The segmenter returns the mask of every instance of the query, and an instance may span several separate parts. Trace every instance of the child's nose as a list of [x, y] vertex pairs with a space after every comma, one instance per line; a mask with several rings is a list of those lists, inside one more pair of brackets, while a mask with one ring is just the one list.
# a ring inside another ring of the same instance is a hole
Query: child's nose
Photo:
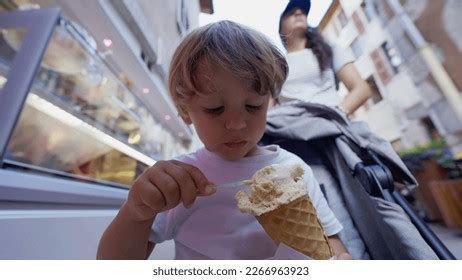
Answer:
[[245, 119], [242, 113], [237, 112], [235, 113], [229, 113], [226, 119], [225, 124], [225, 128], [228, 130], [239, 130], [243, 129], [247, 127], [247, 124]]

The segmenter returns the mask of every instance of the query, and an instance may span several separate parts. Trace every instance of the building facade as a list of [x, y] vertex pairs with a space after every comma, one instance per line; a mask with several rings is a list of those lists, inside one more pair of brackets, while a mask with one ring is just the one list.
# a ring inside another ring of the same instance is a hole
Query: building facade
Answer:
[[356, 57], [355, 64], [361, 75], [370, 85], [373, 93], [371, 98], [355, 113], [355, 118], [366, 121], [375, 132], [391, 142], [397, 150], [408, 149], [428, 142], [441, 136], [456, 155], [462, 151], [462, 74], [459, 66], [462, 61], [459, 21], [455, 18], [462, 10], [460, 1], [443, 0], [431, 1], [409, 0], [405, 1], [391, 0], [357, 0], [343, 1], [335, 0], [319, 26], [327, 38], [352, 51]]

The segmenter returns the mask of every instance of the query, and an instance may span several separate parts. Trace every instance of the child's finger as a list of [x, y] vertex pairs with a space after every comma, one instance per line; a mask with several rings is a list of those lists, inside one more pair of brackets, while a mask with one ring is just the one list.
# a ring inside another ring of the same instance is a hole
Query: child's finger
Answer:
[[169, 164], [165, 166], [165, 172], [171, 176], [177, 183], [180, 189], [181, 200], [183, 201], [183, 205], [188, 208], [193, 204], [196, 198], [197, 194], [197, 189], [194, 181], [189, 172], [184, 168], [178, 165], [174, 164]]
[[138, 196], [144, 205], [149, 208], [155, 211], [159, 211], [166, 207], [166, 203], [165, 199], [163, 195], [158, 188], [153, 185], [149, 180], [140, 177], [133, 185], [132, 189], [137, 188], [141, 195]]
[[171, 161], [175, 164], [182, 167], [189, 172], [189, 173], [193, 179], [198, 190], [199, 190], [198, 195], [201, 196], [207, 196], [212, 194], [216, 192], [216, 188], [205, 176], [197, 167], [178, 161]]
[[150, 175], [148, 178], [153, 185], [158, 188], [164, 197], [166, 204], [166, 208], [169, 209], [177, 205], [180, 200], [180, 196], [179, 187], [175, 180], [169, 175], [165, 172], [164, 168], [165, 164], [161, 162], [160, 167], [163, 172], [156, 170], [155, 174]]
[[141, 182], [139, 183], [144, 185], [140, 188], [144, 189], [141, 196], [140, 197], [141, 201], [148, 207], [157, 212], [167, 207], [167, 201], [166, 201], [164, 196], [160, 190], [149, 181], [144, 181], [146, 182]]

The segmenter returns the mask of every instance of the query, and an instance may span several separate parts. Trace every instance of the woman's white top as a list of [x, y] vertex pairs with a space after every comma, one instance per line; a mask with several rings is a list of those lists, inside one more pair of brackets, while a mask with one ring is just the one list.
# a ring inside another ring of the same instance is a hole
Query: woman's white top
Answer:
[[[288, 63], [289, 69], [288, 77], [282, 88], [280, 98], [281, 102], [293, 100], [300, 100], [306, 102], [318, 103], [330, 106], [336, 106], [340, 104], [342, 100], [336, 89], [334, 72], [331, 67], [325, 70], [321, 74], [317, 59], [312, 50], [307, 48], [299, 51], [288, 53], [286, 59]], [[333, 57], [333, 67], [336, 73], [346, 64], [355, 61], [352, 53], [345, 50], [336, 45], [332, 45]]]

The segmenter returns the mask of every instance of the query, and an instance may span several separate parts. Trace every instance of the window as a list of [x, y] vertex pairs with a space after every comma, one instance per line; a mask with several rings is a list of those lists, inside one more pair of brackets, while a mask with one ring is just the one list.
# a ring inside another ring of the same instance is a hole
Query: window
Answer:
[[388, 62], [385, 61], [385, 56], [383, 52], [382, 48], [377, 48], [372, 52], [370, 56], [375, 66], [377, 74], [382, 82], [382, 83], [387, 84], [391, 79], [391, 74], [389, 68]]
[[337, 23], [336, 25], [334, 21], [331, 25], [330, 24], [332, 30], [333, 30], [336, 37], [339, 37], [340, 33], [339, 29], [338, 28]]
[[366, 17], [369, 23], [374, 18], [375, 14], [373, 10], [373, 6], [370, 3], [370, 1], [367, 1], [365, 0], [361, 5], [362, 10]]
[[390, 43], [386, 41], [381, 45], [383, 51], [385, 54], [392, 69], [393, 69], [394, 73], [398, 73], [399, 67], [402, 63], [402, 61], [399, 54], [398, 53], [397, 49]]
[[371, 0], [370, 4], [371, 3], [373, 7], [374, 13], [379, 17], [382, 24], [386, 25], [393, 16], [393, 13], [386, 1], [380, 0]]
[[186, 0], [178, 0], [177, 19], [177, 25], [180, 35], [184, 35], [187, 31], [189, 28], [189, 22], [187, 8], [185, 1]]
[[357, 11], [355, 11], [352, 15], [352, 19], [357, 29], [359, 34], [363, 34], [365, 30], [365, 28], [359, 16]]
[[348, 22], [348, 20], [343, 10], [344, 9], [341, 9], [338, 15], [338, 19], [342, 28], [346, 26]]
[[383, 99], [382, 96], [373, 76], [370, 76], [366, 81], [368, 84], [371, 90], [371, 95], [370, 100], [372, 100], [373, 104], [377, 104], [378, 103]]
[[362, 49], [361, 44], [358, 37], [354, 39], [351, 44], [350, 47], [352, 50], [356, 58], [358, 58], [363, 54], [363, 50]]
[[421, 121], [431, 139], [440, 139], [441, 137], [441, 136], [438, 131], [430, 117], [425, 117], [421, 119]]
[[403, 32], [401, 36], [399, 38], [395, 39], [394, 40], [395, 45], [396, 47], [399, 51], [401, 55], [401, 59], [404, 61], [407, 61], [415, 55], [417, 54], [416, 48], [409, 37], [409, 35], [405, 32]]

